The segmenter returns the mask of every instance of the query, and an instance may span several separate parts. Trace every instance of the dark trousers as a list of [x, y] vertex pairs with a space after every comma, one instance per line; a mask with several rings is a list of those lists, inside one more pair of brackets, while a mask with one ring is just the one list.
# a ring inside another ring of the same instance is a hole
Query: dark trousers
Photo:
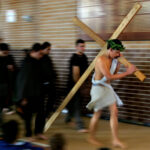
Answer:
[[2, 107], [0, 107], [0, 135], [1, 133], [1, 129], [3, 121], [2, 112]]
[[28, 100], [28, 104], [26, 106], [22, 107], [23, 114], [22, 112], [22, 114], [20, 114], [24, 121], [25, 121], [25, 125], [26, 133], [25, 135], [28, 137], [32, 136], [32, 122], [33, 114], [37, 115], [35, 117], [35, 123], [34, 134], [38, 134], [43, 133], [43, 130], [44, 128], [46, 115], [45, 114], [44, 99], [40, 98], [32, 97], [34, 98], [29, 98]]
[[7, 99], [7, 96], [0, 96], [0, 129], [3, 122], [3, 120], [2, 109], [4, 108], [6, 99]]
[[46, 85], [43, 85], [42, 90], [45, 101], [45, 108], [46, 114], [48, 117], [50, 113], [54, 111], [54, 106], [53, 108], [54, 104], [54, 103], [56, 99], [56, 92], [54, 88], [55, 87], [49, 84]]
[[12, 96], [13, 91], [12, 88], [13, 90], [12, 86], [7, 83], [0, 83], [0, 105], [4, 108], [8, 108], [13, 105]]
[[75, 96], [73, 98], [69, 103], [67, 106], [68, 112], [67, 116], [65, 120], [66, 123], [71, 122], [72, 118], [74, 117], [77, 127], [77, 129], [82, 129], [84, 128], [84, 124], [81, 118], [81, 107], [80, 109], [81, 103], [81, 96], [79, 92], [77, 92]]

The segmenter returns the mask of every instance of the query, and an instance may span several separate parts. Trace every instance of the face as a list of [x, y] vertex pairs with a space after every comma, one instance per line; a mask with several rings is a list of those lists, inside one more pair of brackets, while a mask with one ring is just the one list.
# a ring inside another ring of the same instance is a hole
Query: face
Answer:
[[50, 53], [51, 47], [50, 46], [42, 50], [43, 52], [43, 54], [48, 55]]
[[85, 43], [79, 43], [76, 47], [76, 48], [78, 51], [79, 52], [84, 53], [85, 49]]
[[37, 52], [35, 52], [35, 54], [37, 59], [41, 59], [43, 56], [42, 50], [41, 50]]
[[4, 56], [5, 55], [8, 55], [9, 51], [7, 50], [3, 51]]
[[120, 50], [116, 50], [110, 49], [110, 54], [111, 58], [112, 58], [115, 59], [113, 58], [118, 59], [116, 58], [120, 57]]
[[6, 51], [1, 51], [0, 49], [0, 54], [3, 56], [7, 56], [9, 52], [10, 51], [4, 50]]

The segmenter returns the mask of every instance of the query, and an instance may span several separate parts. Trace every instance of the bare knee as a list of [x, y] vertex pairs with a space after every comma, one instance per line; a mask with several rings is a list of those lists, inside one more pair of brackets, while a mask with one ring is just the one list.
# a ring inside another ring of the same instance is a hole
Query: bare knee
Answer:
[[115, 109], [112, 113], [112, 114], [114, 117], [118, 117], [118, 109]]
[[101, 114], [101, 109], [100, 111], [94, 112], [93, 117], [95, 119], [99, 119]]
[[111, 113], [111, 116], [117, 117], [118, 115], [118, 109], [117, 108], [113, 108], [110, 113]]

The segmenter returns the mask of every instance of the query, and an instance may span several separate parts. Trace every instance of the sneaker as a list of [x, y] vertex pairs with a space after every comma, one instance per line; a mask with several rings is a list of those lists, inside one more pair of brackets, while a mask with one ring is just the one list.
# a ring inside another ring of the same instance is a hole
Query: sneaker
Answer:
[[11, 115], [15, 113], [15, 111], [14, 110], [10, 110], [5, 113], [7, 115]]
[[10, 108], [3, 108], [2, 111], [2, 113], [6, 113], [9, 109]]
[[9, 108], [3, 108], [3, 113], [7, 115], [10, 115], [15, 113], [15, 111], [13, 109]]
[[84, 129], [79, 129], [78, 132], [81, 133], [88, 133], [88, 130], [83, 128]]

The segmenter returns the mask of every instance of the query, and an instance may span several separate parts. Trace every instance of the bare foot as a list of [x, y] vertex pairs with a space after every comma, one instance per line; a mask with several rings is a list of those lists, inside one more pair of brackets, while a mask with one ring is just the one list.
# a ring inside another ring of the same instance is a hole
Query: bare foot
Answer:
[[88, 130], [86, 129], [79, 129], [78, 132], [81, 133], [88, 133]]
[[98, 141], [100, 140], [98, 140], [94, 137], [89, 137], [87, 140], [88, 142], [94, 145], [101, 147], [103, 145]]
[[75, 127], [76, 126], [75, 122], [72, 121], [67, 123], [70, 127]]
[[118, 147], [124, 149], [126, 148], [126, 145], [124, 144], [119, 140], [114, 140], [112, 143], [114, 147]]
[[42, 140], [47, 140], [47, 137], [42, 134], [37, 134], [36, 137], [37, 139]]

